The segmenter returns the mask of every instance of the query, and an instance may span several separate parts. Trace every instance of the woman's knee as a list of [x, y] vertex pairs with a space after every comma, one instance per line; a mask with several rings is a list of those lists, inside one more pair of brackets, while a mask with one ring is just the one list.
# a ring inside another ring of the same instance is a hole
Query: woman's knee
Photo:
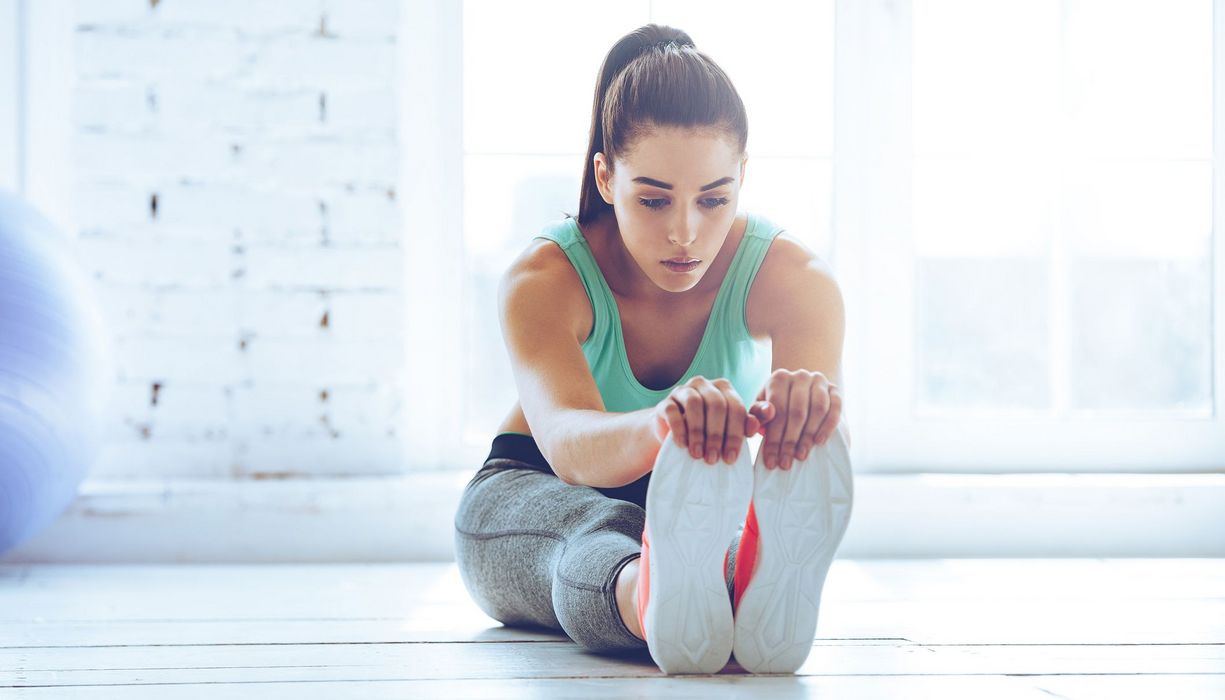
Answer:
[[646, 642], [634, 635], [626, 626], [622, 619], [615, 600], [615, 589], [576, 587], [560, 578], [554, 582], [553, 597], [559, 625], [570, 639], [588, 651], [608, 653], [646, 648]]
[[455, 560], [462, 581], [474, 603], [488, 616], [508, 626], [541, 627], [556, 630], [560, 628], [552, 611], [547, 582], [549, 563], [562, 538], [545, 524], [523, 521], [518, 510], [501, 498], [507, 484], [495, 482], [500, 475], [466, 487], [455, 516], [453, 537]]
[[576, 535], [581, 536], [594, 533], [609, 532], [619, 533], [636, 540], [640, 540], [645, 524], [645, 511], [637, 504], [617, 499], [600, 496], [598, 502], [600, 507], [587, 509], [582, 516], [583, 520], [576, 528]]
[[480, 530], [481, 512], [486, 504], [482, 503], [487, 491], [480, 488], [481, 482], [474, 479], [464, 489], [454, 518], [453, 539], [454, 556], [461, 580], [473, 601], [484, 614], [507, 625], [513, 617], [508, 607], [500, 604], [493, 590], [496, 585], [497, 568], [496, 563], [490, 561], [490, 541], [484, 538]]
[[486, 539], [472, 536], [457, 529], [455, 533], [455, 558], [461, 580], [470, 597], [480, 610], [489, 617], [508, 626], [528, 626], [560, 629], [560, 625], [551, 613], [548, 597], [532, 590], [532, 563], [517, 556], [504, 538]]

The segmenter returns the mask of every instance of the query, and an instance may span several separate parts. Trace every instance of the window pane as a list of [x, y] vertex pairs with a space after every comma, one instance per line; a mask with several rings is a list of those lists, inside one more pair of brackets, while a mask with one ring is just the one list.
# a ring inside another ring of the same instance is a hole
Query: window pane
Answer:
[[1183, 409], [1208, 415], [1211, 407], [1211, 194], [1212, 4], [1206, 0], [1169, 3], [1126, 3], [1078, 0], [1066, 4], [1068, 46], [1065, 85], [1070, 147], [1080, 154], [1100, 158], [1074, 161], [1067, 169], [1066, 227], [1072, 252], [1071, 349], [1071, 407], [1089, 410]]
[[1059, 89], [1059, 0], [1032, 0], [1024, 2], [984, 2], [980, 0], [924, 0], [913, 5], [913, 38], [912, 101], [915, 156], [1032, 157], [1055, 148]]
[[1065, 0], [1064, 87], [1068, 125], [1067, 148], [1090, 154], [1198, 158], [1211, 154], [1212, 46], [1213, 13], [1211, 0], [1120, 2], [1116, 0]]
[[1210, 160], [1170, 161], [1143, 160], [1071, 162], [1065, 172], [1064, 226], [1072, 259], [1069, 272], [1072, 283], [1070, 319], [1071, 408], [1089, 410], [1186, 410], [1208, 416], [1211, 408], [1211, 202], [1212, 170]]
[[1071, 357], [1071, 400], [1073, 409], [1144, 411], [1180, 409], [1209, 418], [1211, 414], [1211, 278], [1207, 259], [1158, 260], [1088, 257], [1072, 262]]
[[466, 155], [463, 160], [464, 174], [463, 208], [464, 224], [464, 242], [469, 262], [517, 255], [534, 235], [549, 222], [562, 218], [566, 213], [577, 214], [584, 157], [579, 152], [567, 155], [550, 156], [516, 155]]
[[469, 153], [554, 153], [585, 152], [596, 80], [605, 54], [620, 37], [648, 21], [649, 1], [590, 3], [565, 0], [464, 0], [463, 52], [464, 150]]
[[1006, 256], [1010, 255], [1041, 256], [1047, 254], [1057, 214], [1054, 210], [1054, 200], [1057, 190], [1051, 182], [1050, 167], [1036, 161], [1012, 159], [928, 158], [916, 159], [913, 165], [912, 200], [912, 227], [916, 254], [923, 257]]
[[651, 21], [677, 27], [689, 33], [698, 49], [712, 57], [730, 77], [745, 104], [748, 116], [750, 157], [766, 155], [832, 157], [833, 117], [834, 1], [796, 3], [790, 0], [762, 0], [748, 5], [736, 0], [654, 0], [651, 4]]
[[1179, 258], [1206, 262], [1210, 254], [1212, 223], [1212, 166], [1209, 160], [1175, 161], [1121, 159], [1069, 162], [1064, 167], [1063, 225], [1069, 251], [1073, 253], [1158, 259]]
[[1211, 407], [1212, 75], [1212, 5], [1206, 0], [1173, 3], [1042, 0], [1034, 3], [984, 3], [973, 0], [928, 0], [914, 5], [912, 222], [918, 273], [919, 408], [1034, 408], [1046, 410], [1207, 410]]
[[467, 155], [464, 159], [464, 214], [465, 260], [464, 341], [465, 365], [463, 395], [465, 441], [484, 444], [517, 401], [517, 393], [497, 314], [497, 285], [502, 274], [542, 228], [569, 213], [577, 213], [583, 154], [564, 156]]
[[1042, 259], [1006, 258], [968, 258], [960, 259], [919, 259], [916, 277], [919, 290], [918, 313], [922, 322], [918, 329], [918, 415], [946, 409], [1048, 409], [1050, 402], [1049, 360], [1048, 267]]
[[788, 233], [802, 241], [814, 251], [828, 261], [831, 249], [830, 230], [832, 199], [832, 161], [815, 158], [786, 158], [754, 157], [750, 155], [746, 168], [744, 183], [740, 198], [740, 209], [759, 213], [787, 229]]

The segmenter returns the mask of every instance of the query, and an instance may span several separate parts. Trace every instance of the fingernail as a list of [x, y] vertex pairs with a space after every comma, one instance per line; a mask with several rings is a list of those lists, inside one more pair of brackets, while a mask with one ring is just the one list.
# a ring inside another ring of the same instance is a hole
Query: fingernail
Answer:
[[809, 454], [811, 450], [811, 448], [807, 448], [802, 451], [800, 456], [799, 458], [801, 461], [807, 459]]
[[707, 451], [706, 460], [708, 464], [713, 464], [717, 461], [718, 453], [716, 449], [712, 448]]
[[729, 463], [733, 463], [737, 460], [738, 456], [738, 450], [734, 449], [728, 452], [727, 458]]
[[783, 469], [788, 469], [791, 467], [792, 461], [791, 455], [784, 458], [783, 465]]

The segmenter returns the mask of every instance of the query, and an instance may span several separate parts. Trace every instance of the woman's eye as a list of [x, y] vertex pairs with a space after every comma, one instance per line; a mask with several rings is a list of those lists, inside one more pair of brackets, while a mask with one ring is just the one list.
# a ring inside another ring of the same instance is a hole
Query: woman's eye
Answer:
[[[725, 205], [729, 203], [729, 199], [725, 197], [723, 198], [708, 198], [701, 200], [703, 208], [714, 209]], [[640, 204], [651, 209], [658, 209], [666, 206], [668, 200], [660, 198], [651, 199], [645, 198], [639, 198]]]

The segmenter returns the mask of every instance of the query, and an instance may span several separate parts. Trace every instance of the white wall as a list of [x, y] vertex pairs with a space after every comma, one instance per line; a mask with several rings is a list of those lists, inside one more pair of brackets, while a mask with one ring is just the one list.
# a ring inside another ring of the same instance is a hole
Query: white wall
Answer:
[[116, 403], [93, 479], [164, 478], [276, 478], [401, 472], [405, 463], [397, 428], [404, 336], [403, 264], [399, 200], [397, 2], [393, 0], [248, 1], [128, 0], [124, 2], [76, 2], [74, 27], [73, 196], [80, 259], [94, 279], [116, 341]]

